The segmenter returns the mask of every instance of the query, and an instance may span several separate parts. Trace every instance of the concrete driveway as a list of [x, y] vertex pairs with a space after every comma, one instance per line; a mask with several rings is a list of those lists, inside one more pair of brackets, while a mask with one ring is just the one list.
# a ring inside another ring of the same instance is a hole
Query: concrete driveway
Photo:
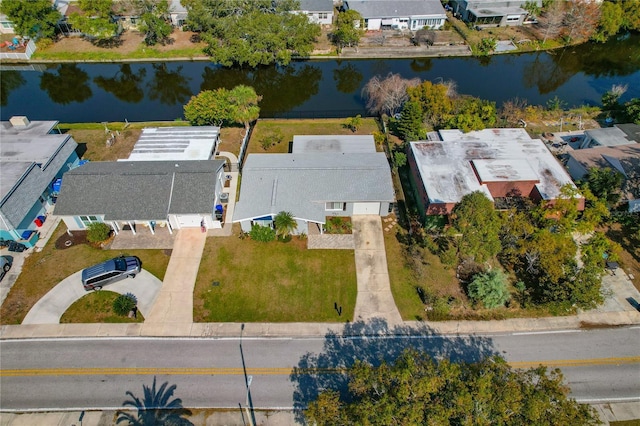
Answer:
[[[23, 320], [22, 324], [58, 324], [63, 314], [73, 303], [89, 293], [84, 290], [81, 280], [81, 270], [61, 281], [34, 305]], [[144, 269], [133, 279], [127, 279], [108, 285], [103, 289], [123, 294], [130, 292], [138, 298], [138, 311], [146, 317], [150, 311], [157, 297], [162, 286], [162, 281]]]
[[354, 320], [368, 321], [374, 318], [383, 318], [392, 326], [403, 322], [394, 301], [390, 286], [382, 226], [380, 217], [376, 215], [354, 215], [352, 220], [355, 249], [355, 259], [358, 291], [354, 315]]

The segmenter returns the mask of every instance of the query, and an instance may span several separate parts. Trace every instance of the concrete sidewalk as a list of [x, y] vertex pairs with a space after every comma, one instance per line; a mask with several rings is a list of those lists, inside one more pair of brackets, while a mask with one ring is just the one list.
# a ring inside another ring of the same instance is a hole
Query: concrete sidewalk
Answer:
[[[116, 416], [116, 411], [75, 411], [71, 412], [35, 413], [18, 414], [14, 413], [0, 413], [0, 426], [49, 425], [105, 426], [114, 424]], [[605, 426], [614, 421], [626, 421], [640, 418], [640, 408], [638, 403], [617, 403], [615, 404], [598, 404], [594, 406]], [[207, 415], [203, 414], [194, 415], [187, 418], [195, 425], [207, 425], [246, 426], [247, 421], [243, 412], [237, 409], [226, 409], [217, 411]], [[290, 426], [299, 425], [295, 418], [295, 413], [291, 411], [272, 411], [254, 410], [255, 419], [257, 425]], [[82, 423], [78, 420], [82, 416]]]
[[[423, 334], [427, 331], [432, 333], [445, 335], [468, 334], [485, 334], [546, 331], [602, 327], [613, 327], [640, 324], [640, 312], [634, 311], [625, 312], [585, 313], [567, 317], [526, 318], [495, 321], [454, 321], [432, 322], [407, 321], [396, 324], [389, 324], [383, 317], [377, 330], [370, 329], [371, 334], [380, 335], [383, 331], [391, 334], [402, 335]], [[141, 337], [189, 337], [193, 338], [220, 337], [239, 337], [242, 323], [191, 323], [172, 321], [168, 315], [165, 322], [149, 323], [147, 317], [145, 323], [108, 324], [104, 323], [82, 324], [52, 324], [4, 325], [0, 327], [0, 339], [87, 337], [116, 336]], [[347, 336], [355, 323], [346, 324], [341, 323], [244, 323], [243, 337], [323, 337], [330, 333]], [[355, 326], [359, 336], [362, 329]]]

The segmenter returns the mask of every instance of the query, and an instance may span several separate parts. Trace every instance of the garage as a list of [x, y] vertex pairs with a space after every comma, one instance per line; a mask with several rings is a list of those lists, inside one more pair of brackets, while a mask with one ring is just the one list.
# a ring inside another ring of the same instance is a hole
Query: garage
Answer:
[[364, 202], [362, 203], [354, 203], [353, 211], [353, 215], [380, 215], [380, 202]]
[[204, 216], [198, 215], [176, 215], [176, 219], [178, 226], [178, 228], [199, 227]]

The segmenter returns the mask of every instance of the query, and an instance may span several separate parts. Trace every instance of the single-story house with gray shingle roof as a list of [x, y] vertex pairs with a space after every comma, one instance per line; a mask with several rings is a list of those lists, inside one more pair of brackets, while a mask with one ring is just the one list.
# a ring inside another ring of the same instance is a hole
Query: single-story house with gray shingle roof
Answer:
[[79, 161], [76, 151], [77, 143], [69, 134], [60, 134], [56, 129], [57, 121], [30, 121], [25, 117], [12, 117], [10, 121], [0, 122], [0, 239], [18, 241], [29, 247], [33, 246], [38, 238], [37, 230], [41, 225], [39, 217], [45, 216], [52, 208], [55, 198], [53, 183], [67, 171], [77, 166]]
[[[241, 224], [243, 231], [249, 232], [254, 224], [272, 227], [273, 217], [282, 211], [291, 212], [297, 222], [296, 233], [309, 233], [309, 224], [317, 226], [321, 232], [328, 216], [349, 216], [363, 214], [387, 215], [395, 197], [389, 165], [384, 153], [376, 152], [373, 137], [369, 136], [369, 149], [364, 149], [358, 136], [295, 136], [292, 154], [250, 154], [243, 167], [240, 199], [235, 206], [233, 221]], [[350, 137], [354, 143], [352, 151], [349, 145]], [[321, 148], [323, 139], [326, 143], [326, 149]]]
[[299, 0], [300, 4], [298, 12], [307, 15], [310, 22], [325, 25], [331, 25], [333, 20], [333, 15], [334, 9], [333, 4], [333, 0]]
[[584, 130], [585, 137], [581, 143], [579, 149], [592, 148], [602, 146], [609, 147], [629, 145], [640, 143], [640, 126], [632, 123], [626, 124], [617, 124], [612, 127]]
[[566, 166], [571, 177], [576, 180], [584, 179], [591, 168], [609, 168], [623, 175], [623, 182], [621, 190], [622, 200], [628, 202], [628, 211], [633, 212], [640, 212], [640, 144], [636, 143], [631, 144], [608, 146], [598, 146], [591, 148], [568, 151], [568, 159]]
[[446, 20], [446, 13], [444, 8], [439, 0], [344, 0], [344, 8], [347, 10], [355, 10], [363, 17], [365, 30], [398, 29], [408, 29], [415, 31], [428, 27], [430, 29], [440, 29], [444, 24]]
[[219, 204], [224, 182], [223, 160], [202, 161], [140, 161], [90, 162], [65, 174], [54, 212], [64, 220], [69, 230], [83, 230], [92, 222], [106, 222], [117, 234], [126, 225], [135, 233], [136, 225], [148, 226], [152, 232], [156, 226], [167, 226], [169, 230], [190, 227], [199, 227], [203, 220], [208, 228], [219, 228], [222, 224], [215, 216], [215, 208]]

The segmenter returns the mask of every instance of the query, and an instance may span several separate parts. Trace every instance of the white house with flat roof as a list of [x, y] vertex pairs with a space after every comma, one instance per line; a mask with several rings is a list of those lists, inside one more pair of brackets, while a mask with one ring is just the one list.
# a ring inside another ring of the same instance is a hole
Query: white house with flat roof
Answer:
[[321, 233], [328, 217], [337, 216], [343, 217], [366, 214], [386, 216], [395, 197], [389, 164], [384, 153], [376, 151], [373, 136], [295, 136], [291, 154], [250, 154], [243, 167], [240, 199], [235, 206], [233, 221], [241, 224], [242, 230], [248, 233], [253, 225], [273, 226], [274, 217], [282, 211], [291, 212], [297, 223], [296, 233], [309, 233], [309, 226], [316, 226]]
[[[425, 215], [439, 215], [450, 214], [454, 207], [466, 195], [476, 191], [483, 192], [492, 202], [495, 198], [512, 197], [527, 197], [536, 201], [553, 202], [560, 196], [561, 187], [567, 184], [575, 186], [568, 173], [539, 139], [531, 139], [524, 129], [520, 128], [510, 129], [487, 129], [465, 133], [458, 130], [442, 130], [437, 133], [439, 140], [410, 142], [409, 160], [412, 176]], [[583, 199], [578, 207], [583, 208]]]
[[0, 122], [0, 238], [20, 242], [31, 248], [38, 239], [37, 230], [54, 204], [56, 195], [53, 185], [64, 173], [78, 165], [79, 161], [76, 151], [77, 144], [70, 134], [60, 134], [56, 129], [57, 121], [30, 121], [25, 117], [13, 117], [8, 121]]
[[215, 126], [195, 126], [181, 127], [172, 127], [144, 128], [129, 157], [126, 161], [171, 161], [194, 160], [211, 160], [215, 155], [219, 142], [220, 128]]

